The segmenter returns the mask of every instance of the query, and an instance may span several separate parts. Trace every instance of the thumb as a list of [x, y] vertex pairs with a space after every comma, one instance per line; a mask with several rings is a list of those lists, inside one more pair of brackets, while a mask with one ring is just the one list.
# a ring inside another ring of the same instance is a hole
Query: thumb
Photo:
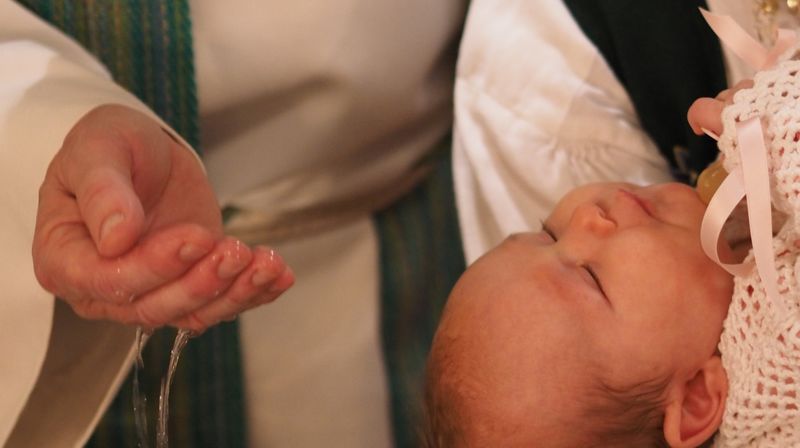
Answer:
[[64, 187], [74, 195], [83, 223], [90, 233], [100, 255], [107, 257], [118, 256], [130, 249], [138, 240], [144, 229], [146, 221], [145, 204], [160, 192], [167, 179], [170, 167], [168, 140], [156, 122], [143, 114], [122, 106], [102, 106], [90, 112], [79, 121], [67, 137], [62, 148], [61, 168]]
[[142, 205], [132, 186], [130, 172], [111, 165], [101, 165], [115, 151], [109, 151], [108, 157], [97, 160], [98, 165], [89, 169], [76, 186], [75, 193], [80, 213], [86, 227], [91, 235], [99, 254], [106, 257], [118, 256], [130, 249], [140, 237], [143, 230], [145, 218]]
[[726, 104], [721, 101], [706, 97], [695, 100], [687, 112], [687, 119], [692, 130], [696, 135], [703, 135], [703, 128], [712, 131], [718, 135], [722, 133], [722, 121], [721, 114]]

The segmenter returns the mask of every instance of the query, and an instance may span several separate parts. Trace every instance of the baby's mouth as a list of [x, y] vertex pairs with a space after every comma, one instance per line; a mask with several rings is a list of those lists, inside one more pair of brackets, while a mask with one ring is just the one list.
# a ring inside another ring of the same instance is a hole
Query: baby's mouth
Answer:
[[624, 197], [629, 199], [639, 206], [648, 216], [654, 217], [652, 210], [652, 205], [648, 202], [634, 193], [629, 190], [621, 188], [617, 191]]

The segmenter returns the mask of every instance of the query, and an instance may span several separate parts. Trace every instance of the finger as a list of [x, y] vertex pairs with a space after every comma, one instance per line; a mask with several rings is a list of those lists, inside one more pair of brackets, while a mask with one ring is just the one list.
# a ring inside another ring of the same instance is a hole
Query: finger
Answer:
[[703, 128], [707, 129], [717, 134], [721, 134], [722, 128], [721, 114], [726, 104], [719, 100], [708, 98], [698, 98], [690, 107], [687, 114], [687, 119], [693, 132], [698, 135], [703, 134]]
[[731, 89], [726, 89], [717, 94], [715, 98], [716, 99], [723, 102], [727, 102], [732, 97], [735, 92], [735, 90]]
[[746, 79], [741, 81], [740, 81], [731, 88], [724, 90], [717, 95], [717, 99], [724, 102], [728, 104], [732, 103], [733, 98], [738, 91], [745, 89], [751, 88], [754, 84], [752, 79]]
[[107, 258], [98, 255], [87, 230], [80, 222], [62, 224], [49, 232], [45, 241], [38, 240], [34, 245], [34, 264], [37, 278], [46, 289], [68, 301], [96, 301], [121, 304], [128, 304], [130, 300], [178, 279], [196, 262], [214, 248], [215, 242], [211, 233], [199, 225], [191, 224], [174, 225], [160, 230], [144, 238], [130, 251], [121, 257]]
[[165, 184], [171, 168], [170, 147], [171, 142], [155, 121], [137, 111], [119, 106], [103, 106], [92, 111], [82, 118], [65, 139], [64, 146], [57, 159], [57, 171], [65, 189], [75, 196], [82, 217], [101, 255], [110, 257], [119, 255], [129, 249], [141, 234], [145, 219], [145, 201], [150, 200]]
[[732, 104], [735, 94], [739, 91], [743, 89], [751, 88], [754, 84], [751, 79], [746, 79], [739, 82], [731, 88], [721, 91], [715, 98], [718, 100], [723, 102], [727, 105]]
[[253, 259], [249, 266], [241, 273], [233, 284], [221, 297], [177, 320], [170, 325], [199, 332], [224, 320], [228, 320], [242, 312], [257, 306], [274, 301], [294, 283], [294, 276], [290, 268], [286, 265], [278, 254], [272, 250], [264, 247], [259, 247], [254, 250]]
[[138, 322], [149, 327], [158, 327], [166, 324], [194, 311], [225, 293], [241, 271], [249, 265], [253, 255], [250, 249], [239, 241], [231, 238], [226, 238], [218, 243], [212, 252], [207, 255], [178, 280], [137, 299], [132, 303]]
[[88, 172], [84, 179], [75, 187], [77, 200], [83, 218], [99, 253], [110, 258], [119, 255], [130, 248], [143, 230], [144, 218], [144, 211], [132, 188], [129, 177], [122, 173], [108, 168], [96, 168]]

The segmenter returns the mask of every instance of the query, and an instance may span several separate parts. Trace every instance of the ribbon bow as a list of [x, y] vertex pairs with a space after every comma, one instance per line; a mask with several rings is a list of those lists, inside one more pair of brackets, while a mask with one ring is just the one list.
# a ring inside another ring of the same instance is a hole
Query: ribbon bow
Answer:
[[[740, 276], [746, 275], [752, 268], [752, 263], [728, 264], [720, 260], [717, 245], [724, 223], [742, 198], [747, 197], [748, 218], [756, 268], [762, 280], [766, 293], [779, 315], [785, 315], [785, 308], [778, 295], [778, 278], [772, 245], [772, 220], [769, 178], [769, 167], [760, 116], [736, 122], [737, 141], [741, 162], [738, 168], [728, 175], [710, 200], [701, 225], [701, 243], [706, 254], [714, 261], [733, 275]], [[704, 18], [721, 41], [746, 63], [756, 70], [770, 69], [782, 54], [794, 44], [796, 37], [794, 31], [779, 29], [774, 47], [767, 49], [750, 36], [730, 17], [717, 15], [701, 9]]]

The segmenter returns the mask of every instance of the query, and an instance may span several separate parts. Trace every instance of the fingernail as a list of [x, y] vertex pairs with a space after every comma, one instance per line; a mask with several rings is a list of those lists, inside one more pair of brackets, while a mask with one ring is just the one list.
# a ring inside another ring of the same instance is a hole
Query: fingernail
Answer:
[[249, 248], [238, 240], [230, 239], [234, 244], [224, 251], [222, 260], [218, 268], [218, 277], [223, 280], [231, 278], [238, 274], [249, 262], [252, 257]]
[[100, 241], [104, 240], [109, 233], [113, 230], [113, 228], [123, 221], [124, 217], [122, 213], [115, 213], [104, 220], [101, 226], [100, 233]]
[[701, 127], [700, 130], [708, 136], [717, 141], [719, 141], [720, 138], [721, 137], [712, 131], [705, 128]]
[[195, 261], [199, 259], [208, 252], [206, 249], [190, 243], [186, 243], [180, 248], [179, 252], [179, 256], [180, 260], [187, 263]]
[[269, 282], [273, 277], [269, 272], [263, 269], [258, 269], [253, 275], [251, 280], [253, 285], [257, 287], [262, 286]]
[[217, 273], [219, 278], [224, 280], [229, 279], [235, 276], [243, 269], [244, 265], [241, 260], [235, 257], [225, 256], [220, 263], [218, 267]]

